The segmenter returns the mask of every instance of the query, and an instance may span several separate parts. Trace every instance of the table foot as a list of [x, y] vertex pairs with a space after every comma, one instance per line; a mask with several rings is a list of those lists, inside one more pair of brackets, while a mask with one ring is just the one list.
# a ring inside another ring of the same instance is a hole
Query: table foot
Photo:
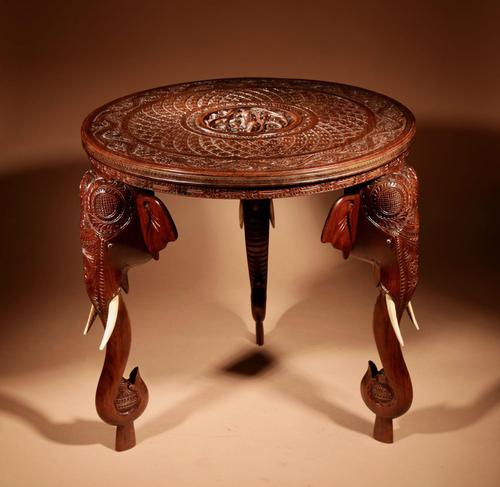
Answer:
[[136, 444], [136, 440], [134, 424], [133, 422], [132, 422], [117, 426], [116, 430], [115, 451], [124, 451], [133, 448]]
[[264, 340], [264, 334], [263, 323], [266, 313], [267, 287], [268, 263], [269, 231], [269, 222], [274, 223], [274, 216], [272, 208], [272, 200], [241, 200], [240, 205], [240, 225], [244, 226], [247, 259], [251, 289], [251, 304], [252, 314], [256, 324], [256, 343], [263, 346]]
[[387, 443], [393, 443], [393, 422], [392, 418], [387, 418], [379, 416], [376, 416], [373, 434], [373, 438], [380, 442]]

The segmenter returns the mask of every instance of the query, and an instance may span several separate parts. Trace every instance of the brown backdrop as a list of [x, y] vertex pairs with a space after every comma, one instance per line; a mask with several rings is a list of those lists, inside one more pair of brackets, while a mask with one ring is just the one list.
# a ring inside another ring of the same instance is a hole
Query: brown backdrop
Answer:
[[[80, 444], [92, 443], [92, 434], [105, 439], [110, 431], [93, 422], [61, 431], [29, 404], [36, 403], [28, 374], [47, 370], [47, 385], [57, 367], [92, 367], [85, 379], [80, 409], [92, 420], [92, 391], [101, 357], [95, 350], [98, 338], [80, 338], [88, 301], [82, 285], [78, 237], [78, 182], [87, 164], [79, 139], [79, 124], [89, 111], [112, 98], [149, 87], [198, 79], [239, 76], [299, 77], [350, 83], [386, 93], [410, 107], [417, 117], [417, 136], [409, 159], [421, 180], [422, 246], [422, 278], [415, 300], [425, 328], [422, 335], [410, 337], [424, 352], [430, 341], [455, 333], [484, 333], [485, 343], [498, 343], [498, 299], [499, 267], [495, 252], [498, 238], [500, 125], [500, 65], [498, 61], [500, 13], [497, 1], [278, 2], [81, 1], [21, 2], [3, 0], [0, 15], [0, 194], [2, 211], [1, 298], [5, 325], [0, 328], [1, 374], [10, 388], [3, 401], [3, 411], [29, 425], [42, 445], [49, 439], [60, 448]], [[221, 359], [232, 349], [231, 340], [244, 339], [250, 348], [252, 326], [242, 232], [238, 228], [237, 202], [201, 200], [164, 195], [179, 230], [180, 239], [163, 253], [160, 262], [132, 271], [130, 305], [136, 332], [134, 360], [149, 367], [144, 377], [175, 377], [176, 371], [200, 372], [215, 357]], [[318, 242], [323, 221], [336, 193], [276, 201], [277, 229], [272, 231], [267, 328], [271, 346], [310, 351], [325, 340], [342, 341], [358, 350], [361, 331], [348, 324], [362, 319], [366, 347], [373, 347], [368, 331], [373, 295], [368, 269], [361, 264], [342, 261], [336, 252]], [[358, 402], [357, 386], [367, 355], [361, 355], [348, 386], [356, 408], [369, 419], [365, 423], [330, 412], [330, 419], [348, 429], [368, 434], [370, 416]], [[438, 428], [444, 412], [427, 413], [410, 421], [406, 431]], [[423, 386], [432, 371], [413, 359], [423, 395], [432, 403], [433, 394]], [[444, 431], [460, 430], [483, 417], [470, 418], [476, 403], [470, 399], [470, 410]], [[499, 400], [498, 387], [485, 388], [486, 415]], [[307, 404], [307, 385], [286, 375], [291, 391], [303, 391], [302, 402]], [[454, 351], [457, 361], [449, 364], [451, 376], [472, 358]], [[82, 388], [80, 383], [66, 382], [62, 375], [58, 383], [69, 395]], [[169, 428], [159, 421], [142, 435], [151, 437]], [[67, 406], [48, 396], [44, 407], [65, 410]], [[196, 401], [173, 409], [180, 415], [196, 407]], [[270, 466], [266, 477], [279, 486], [278, 475]], [[443, 364], [432, 354], [424, 360], [437, 368]], [[483, 467], [492, 475], [499, 472], [487, 459]], [[445, 310], [455, 310], [454, 319], [446, 321]], [[14, 390], [24, 390], [25, 401], [15, 397]], [[290, 466], [288, 485], [298, 478]], [[14, 449], [8, 452], [15, 459], [23, 453]], [[464, 384], [457, 379], [456, 391], [463, 391]], [[481, 350], [473, 352], [480, 367]], [[181, 393], [171, 383], [166, 390]], [[489, 318], [473, 321], [478, 314]], [[166, 442], [170, 432], [158, 438]], [[326, 478], [334, 474], [325, 467]]]

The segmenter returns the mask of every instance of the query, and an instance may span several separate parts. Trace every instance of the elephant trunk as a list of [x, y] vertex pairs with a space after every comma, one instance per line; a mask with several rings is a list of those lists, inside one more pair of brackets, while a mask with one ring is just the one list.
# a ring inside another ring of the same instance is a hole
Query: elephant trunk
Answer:
[[[399, 342], [393, 331], [385, 297], [385, 292], [381, 291], [377, 299], [374, 312], [373, 329], [377, 348], [382, 364], [382, 369], [378, 370], [376, 365], [370, 360], [368, 368], [361, 382], [361, 394], [365, 403], [376, 415], [374, 437], [380, 441], [388, 443], [393, 442], [392, 418], [401, 416], [410, 408], [413, 396], [411, 379], [402, 354]], [[398, 311], [398, 320], [400, 320], [402, 311]]]
[[117, 426], [116, 447], [118, 451], [130, 448], [135, 445], [135, 437], [133, 421], [139, 417], [146, 408], [148, 400], [148, 390], [140, 375], [137, 367], [132, 370], [127, 380], [123, 377], [131, 346], [131, 328], [124, 300], [119, 296], [118, 314], [113, 332], [107, 344], [103, 368], [99, 380], [96, 393], [96, 409], [102, 420], [112, 425]]
[[266, 314], [267, 288], [268, 266], [269, 232], [269, 224], [272, 219], [272, 200], [241, 200], [242, 222], [244, 225], [246, 249], [247, 258], [251, 288], [251, 301], [252, 315], [256, 324], [256, 341], [258, 345], [264, 345], [264, 333], [263, 324]]

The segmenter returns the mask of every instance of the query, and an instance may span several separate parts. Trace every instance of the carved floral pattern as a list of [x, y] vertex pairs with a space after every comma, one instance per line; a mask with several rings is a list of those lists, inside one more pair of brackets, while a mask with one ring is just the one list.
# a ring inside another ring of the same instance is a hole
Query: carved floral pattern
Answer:
[[398, 170], [404, 163], [407, 156], [406, 152], [387, 163], [375, 169], [339, 179], [335, 179], [313, 184], [305, 184], [272, 188], [254, 188], [250, 189], [240, 188], [212, 187], [203, 187], [187, 184], [176, 184], [156, 177], [154, 181], [144, 179], [138, 176], [121, 172], [102, 163], [95, 159], [91, 159], [92, 165], [101, 173], [113, 178], [119, 179], [131, 185], [178, 195], [205, 198], [232, 199], [271, 199], [301, 196], [337, 190], [343, 188], [360, 184], [390, 172]]
[[308, 168], [332, 165], [374, 152], [391, 145], [412, 129], [411, 115], [391, 99], [363, 89], [331, 83], [296, 80], [270, 79], [234, 79], [209, 81], [170, 86], [136, 94], [111, 103], [94, 113], [85, 128], [92, 141], [113, 154], [178, 170], [229, 170], [236, 172]]

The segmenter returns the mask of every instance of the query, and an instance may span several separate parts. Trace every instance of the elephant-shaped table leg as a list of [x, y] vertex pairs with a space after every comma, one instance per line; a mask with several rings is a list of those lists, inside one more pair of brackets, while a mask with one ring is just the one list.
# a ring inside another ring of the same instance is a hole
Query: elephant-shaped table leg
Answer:
[[100, 346], [101, 351], [106, 346], [106, 354], [96, 393], [96, 408], [99, 415], [105, 422], [116, 426], [116, 451], [127, 450], [135, 445], [135, 435], [133, 421], [141, 415], [148, 403], [148, 390], [139, 373], [138, 367], [134, 368], [127, 379], [123, 378], [131, 344], [131, 330], [127, 311], [121, 292], [128, 292], [128, 269], [151, 259], [158, 259], [160, 251], [170, 242], [176, 240], [177, 232], [173, 221], [164, 205], [152, 192], [132, 187], [119, 181], [103, 178], [90, 169], [84, 174], [80, 187], [81, 210], [80, 231], [86, 288], [91, 302], [91, 308], [84, 334], [88, 332], [98, 315], [104, 326], [104, 333]]
[[264, 344], [264, 335], [263, 322], [265, 318], [266, 310], [267, 288], [268, 260], [269, 234], [269, 221], [274, 227], [274, 213], [272, 200], [265, 199], [263, 200], [241, 200], [240, 205], [240, 226], [244, 226], [246, 250], [249, 273], [251, 288], [251, 302], [252, 314], [256, 324], [256, 343], [261, 346]]
[[393, 442], [392, 419], [401, 416], [409, 409], [412, 401], [412, 383], [401, 350], [403, 343], [399, 324], [405, 309], [414, 325], [418, 328], [410, 300], [416, 287], [418, 278], [418, 237], [419, 233], [418, 196], [418, 183], [415, 171], [411, 167], [405, 166], [398, 171], [382, 177], [363, 186], [349, 189], [333, 206], [327, 218], [322, 235], [322, 242], [327, 242], [343, 252], [345, 259], [352, 252], [355, 257], [372, 262], [375, 266], [377, 283], [380, 291], [375, 307], [373, 323], [375, 340], [383, 368], [379, 370], [371, 360], [361, 383], [361, 394], [366, 405], [376, 414], [374, 438], [385, 443]]

